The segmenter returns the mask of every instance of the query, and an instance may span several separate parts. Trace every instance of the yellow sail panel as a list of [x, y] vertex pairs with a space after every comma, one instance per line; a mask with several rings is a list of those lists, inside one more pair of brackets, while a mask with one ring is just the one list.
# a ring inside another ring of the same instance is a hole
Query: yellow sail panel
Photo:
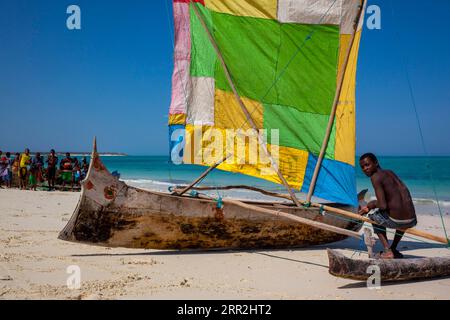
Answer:
[[184, 125], [186, 122], [186, 114], [169, 114], [169, 125], [175, 125], [179, 124], [180, 125]]
[[[355, 165], [356, 125], [355, 105], [356, 73], [360, 40], [361, 36], [361, 30], [356, 32], [354, 42], [350, 54], [344, 78], [336, 113], [336, 131], [335, 154], [335, 160], [347, 163], [353, 166]], [[351, 35], [341, 34], [341, 41], [339, 65], [339, 70], [341, 70], [349, 46], [351, 41]]]
[[277, 0], [205, 0], [205, 6], [212, 11], [234, 15], [260, 18], [273, 19], [277, 19]]
[[[271, 153], [279, 153], [279, 160], [278, 165], [282, 174], [290, 186], [300, 190], [303, 184], [308, 160], [308, 152], [302, 150], [269, 144], [268, 148]], [[246, 164], [240, 165], [224, 163], [218, 166], [219, 169], [243, 174], [267, 180], [281, 185], [282, 183], [277, 174], [270, 165], [269, 166], [266, 160], [265, 163], [259, 163], [256, 165], [250, 165]], [[274, 148], [279, 150], [274, 152]]]
[[[282, 184], [268, 157], [258, 142], [255, 130], [249, 130], [240, 135], [233, 130], [219, 128], [211, 126], [198, 126], [187, 124], [185, 134], [185, 142], [183, 162], [187, 164], [194, 164], [208, 166], [213, 165], [231, 154], [217, 169], [248, 175], [267, 180], [276, 183]], [[308, 152], [298, 149], [275, 145], [268, 144], [267, 147], [273, 158], [277, 159], [277, 164], [281, 172], [285, 178], [292, 187], [300, 189], [302, 186], [308, 160]]]
[[[240, 106], [237, 102], [232, 92], [227, 92], [216, 88], [215, 95], [215, 105], [214, 122], [216, 127], [223, 128], [230, 128], [247, 130], [252, 128]], [[261, 103], [244, 97], [243, 96], [242, 101], [250, 114], [257, 128], [259, 129], [263, 128], [263, 107]]]

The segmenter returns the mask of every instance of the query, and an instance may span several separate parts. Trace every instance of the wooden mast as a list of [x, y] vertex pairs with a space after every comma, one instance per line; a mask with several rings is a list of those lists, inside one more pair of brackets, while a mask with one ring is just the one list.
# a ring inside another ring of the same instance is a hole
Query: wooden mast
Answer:
[[351, 53], [355, 39], [358, 27], [361, 21], [366, 0], [362, 0], [361, 7], [359, 13], [358, 19], [355, 23], [353, 32], [349, 47], [347, 50], [345, 59], [341, 70], [339, 74], [338, 82], [338, 86], [335, 95], [325, 135], [319, 155], [314, 171], [313, 175], [306, 199], [306, 203], [310, 203], [317, 181], [318, 176], [322, 163], [327, 148], [331, 133], [336, 114], [337, 109], [345, 75]]
[[[236, 100], [246, 117], [251, 126], [257, 133], [259, 142], [264, 151], [269, 158], [273, 169], [277, 172], [278, 177], [279, 177], [283, 184], [287, 189], [290, 195], [291, 199], [296, 205], [300, 207], [301, 205], [291, 188], [279, 169], [270, 152], [267, 148], [267, 146], [258, 130], [258, 129], [249, 112], [245, 106], [237, 91], [228, 69], [226, 64], [216, 42], [210, 32], [199, 12], [195, 4], [193, 5], [191, 4], [195, 14], [199, 20], [208, 37], [208, 38], [214, 49], [218, 57], [223, 69], [228, 82], [233, 92], [234, 96]], [[202, 178], [212, 170], [208, 169], [201, 177]], [[185, 192], [189, 189], [185, 189], [184, 192]], [[189, 185], [192, 187], [194, 184]], [[217, 166], [218, 164], [214, 165]]]

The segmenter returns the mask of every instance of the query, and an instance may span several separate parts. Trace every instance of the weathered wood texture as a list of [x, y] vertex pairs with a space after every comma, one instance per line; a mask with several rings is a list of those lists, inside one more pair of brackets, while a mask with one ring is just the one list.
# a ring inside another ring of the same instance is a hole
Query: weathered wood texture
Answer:
[[82, 195], [73, 216], [59, 235], [60, 239], [71, 241], [114, 247], [167, 249], [258, 248], [274, 248], [297, 247], [328, 243], [345, 239], [346, 236], [323, 230], [297, 222], [285, 217], [257, 211], [253, 209], [254, 206], [284, 212], [298, 217], [328, 224], [340, 228], [355, 231], [359, 230], [360, 225], [330, 216], [322, 216], [318, 208], [300, 208], [292, 205], [246, 201], [249, 207], [245, 208], [239, 203], [225, 202], [223, 208], [218, 208], [215, 200], [175, 195], [138, 189], [127, 185], [110, 174], [97, 155], [93, 154], [88, 174], [82, 185]]
[[327, 249], [329, 261], [329, 273], [338, 277], [356, 280], [367, 280], [373, 273], [368, 272], [369, 266], [378, 266], [380, 270], [381, 281], [398, 281], [422, 279], [450, 276], [450, 257], [419, 258], [407, 259], [352, 259], [335, 250]]

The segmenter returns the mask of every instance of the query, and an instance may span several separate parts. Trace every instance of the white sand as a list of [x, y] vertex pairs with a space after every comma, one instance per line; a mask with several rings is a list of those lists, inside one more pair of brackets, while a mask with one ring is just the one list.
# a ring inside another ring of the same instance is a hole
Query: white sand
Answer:
[[[70, 217], [78, 201], [79, 193], [47, 192], [38, 192], [11, 190], [0, 190], [0, 299], [224, 299], [450, 299], [450, 278], [427, 281], [382, 285], [381, 290], [370, 290], [361, 282], [336, 278], [328, 274], [328, 264], [325, 246], [291, 250], [272, 250], [204, 252], [184, 252], [149, 250], [112, 249], [71, 243], [58, 240], [57, 235]], [[418, 242], [410, 239], [404, 239], [400, 248], [407, 256], [450, 256], [450, 250], [436, 244]], [[440, 216], [419, 216], [419, 229], [442, 235]], [[71, 265], [78, 265], [81, 270], [81, 288], [77, 290], [68, 289], [66, 268]], [[357, 240], [350, 239], [327, 247], [359, 249], [360, 245]], [[450, 215], [445, 214], [446, 227], [450, 230]]]

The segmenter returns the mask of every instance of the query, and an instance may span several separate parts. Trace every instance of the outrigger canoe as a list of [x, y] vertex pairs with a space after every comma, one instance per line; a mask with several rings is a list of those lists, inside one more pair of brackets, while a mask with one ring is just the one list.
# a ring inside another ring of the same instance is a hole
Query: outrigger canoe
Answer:
[[329, 273], [337, 277], [358, 280], [367, 280], [373, 273], [369, 267], [372, 266], [379, 266], [381, 281], [399, 281], [425, 279], [450, 276], [450, 257], [430, 257], [416, 258], [394, 259], [358, 259], [351, 258], [336, 250], [328, 249], [329, 267]]
[[[342, 240], [359, 231], [361, 224], [329, 215], [322, 215], [319, 208], [312, 207], [308, 208], [296, 206], [290, 202], [228, 201], [224, 198], [224, 205], [220, 206], [217, 200], [188, 195], [179, 196], [175, 194], [145, 190], [130, 186], [111, 174], [100, 159], [95, 141], [87, 177], [82, 181], [81, 196], [74, 213], [65, 227], [59, 234], [59, 239], [75, 242], [112, 247], [167, 249], [228, 249], [301, 247], [329, 243]], [[337, 204], [330, 204], [338, 208], [355, 211], [355, 208]], [[322, 229], [325, 226], [336, 229], [339, 233]]]

